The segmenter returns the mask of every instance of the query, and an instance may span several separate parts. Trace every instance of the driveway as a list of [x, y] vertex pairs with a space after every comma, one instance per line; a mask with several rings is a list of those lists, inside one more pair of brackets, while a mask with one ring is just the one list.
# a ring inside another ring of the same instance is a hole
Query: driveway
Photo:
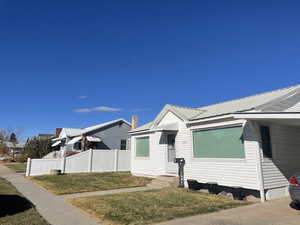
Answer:
[[258, 203], [253, 205], [221, 211], [219, 212], [201, 215], [195, 216], [179, 219], [172, 220], [167, 222], [161, 223], [159, 225], [222, 225], [300, 225], [300, 211], [295, 210], [289, 207], [290, 199], [286, 198], [285, 199], [275, 200], [264, 203]]

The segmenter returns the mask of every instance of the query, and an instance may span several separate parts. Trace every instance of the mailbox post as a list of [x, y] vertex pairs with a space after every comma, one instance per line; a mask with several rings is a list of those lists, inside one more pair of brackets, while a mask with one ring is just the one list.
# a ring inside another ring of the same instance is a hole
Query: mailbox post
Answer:
[[177, 186], [183, 188], [184, 186], [184, 171], [185, 159], [183, 158], [176, 158], [175, 157], [174, 162], [178, 164], [178, 168], [179, 182], [179, 186]]

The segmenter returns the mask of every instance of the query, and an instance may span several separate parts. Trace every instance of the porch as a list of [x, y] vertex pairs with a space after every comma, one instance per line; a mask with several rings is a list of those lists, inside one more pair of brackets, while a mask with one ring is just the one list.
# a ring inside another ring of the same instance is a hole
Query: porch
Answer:
[[263, 193], [266, 200], [270, 200], [287, 196], [289, 196], [288, 189], [288, 181], [291, 176], [300, 170], [300, 113], [267, 113], [264, 112], [260, 113], [237, 113], [233, 116], [238, 119], [245, 119], [251, 123], [258, 139], [259, 147], [259, 159], [260, 163], [259, 168], [261, 175], [261, 194]]

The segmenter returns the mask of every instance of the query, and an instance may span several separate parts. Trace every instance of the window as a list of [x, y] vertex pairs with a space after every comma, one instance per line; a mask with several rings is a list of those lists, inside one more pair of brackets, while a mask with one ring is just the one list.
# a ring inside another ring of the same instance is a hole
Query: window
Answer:
[[272, 158], [272, 149], [271, 145], [270, 128], [267, 126], [261, 126], [260, 128], [262, 148], [263, 154], [264, 157], [268, 158]]
[[243, 141], [243, 126], [233, 127], [205, 130], [193, 131], [193, 153], [195, 158], [245, 158], [244, 146]]
[[142, 137], [140, 138], [136, 138], [136, 157], [149, 157], [149, 137]]
[[122, 139], [120, 145], [120, 150], [126, 150], [126, 139]]
[[75, 143], [73, 148], [76, 150], [81, 150], [81, 142], [77, 142]]

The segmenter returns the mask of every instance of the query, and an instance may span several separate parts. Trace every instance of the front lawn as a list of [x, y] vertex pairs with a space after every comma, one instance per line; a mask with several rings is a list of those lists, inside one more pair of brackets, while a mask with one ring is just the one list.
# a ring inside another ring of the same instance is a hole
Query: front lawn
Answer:
[[17, 173], [25, 173], [26, 171], [26, 163], [12, 163], [8, 164], [5, 164], [5, 166], [13, 170]]
[[49, 225], [39, 214], [31, 203], [19, 193], [17, 191], [11, 184], [4, 179], [0, 178], [0, 224], [3, 225]]
[[33, 176], [32, 180], [46, 189], [58, 195], [85, 192], [97, 191], [101, 191], [113, 189], [125, 188], [134, 187], [145, 186], [152, 180], [149, 178], [132, 176], [129, 172], [107, 172], [103, 173], [87, 173], [69, 174], [53, 176], [54, 175], [46, 175], [34, 177]]
[[94, 196], [70, 199], [67, 200], [68, 202], [90, 214], [90, 215], [99, 219], [104, 224], [130, 224], [138, 225], [151, 224], [176, 218], [212, 212], [244, 205], [249, 204], [242, 201], [231, 200], [224, 197], [192, 191], [186, 189], [172, 188], [163, 188], [165, 189], [134, 192], [100, 196]]

